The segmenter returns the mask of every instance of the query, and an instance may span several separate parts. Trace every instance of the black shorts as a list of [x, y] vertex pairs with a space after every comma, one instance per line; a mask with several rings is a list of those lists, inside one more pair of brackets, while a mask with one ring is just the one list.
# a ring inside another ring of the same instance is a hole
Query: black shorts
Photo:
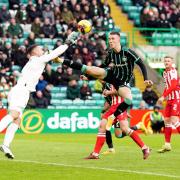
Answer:
[[114, 75], [113, 70], [110, 68], [106, 68], [108, 69], [105, 69], [107, 73], [106, 77], [104, 78], [104, 82], [105, 81], [113, 85], [116, 89], [117, 91], [119, 88], [120, 87], [126, 87], [130, 88], [130, 86], [129, 82], [123, 82], [118, 78]]

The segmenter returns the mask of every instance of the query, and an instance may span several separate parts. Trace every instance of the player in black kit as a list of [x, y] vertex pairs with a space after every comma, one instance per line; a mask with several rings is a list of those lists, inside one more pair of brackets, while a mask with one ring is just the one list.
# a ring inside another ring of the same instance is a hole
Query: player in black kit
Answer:
[[90, 75], [94, 77], [95, 78], [103, 80], [109, 83], [114, 85], [114, 86], [118, 92], [119, 96], [120, 96], [125, 99], [124, 100], [118, 107], [114, 114], [109, 117], [108, 121], [113, 122], [114, 119], [120, 114], [126, 110], [127, 110], [127, 108], [131, 106], [132, 102], [132, 96], [131, 91], [129, 87], [129, 82], [133, 74], [134, 66], [136, 64], [139, 66], [142, 72], [144, 78], [144, 82], [147, 84], [152, 84], [152, 81], [147, 79], [147, 71], [145, 66], [142, 60], [138, 56], [135, 52], [128, 48], [122, 47], [120, 43], [120, 34], [117, 32], [111, 32], [109, 35], [109, 40], [108, 38], [110, 49], [106, 58], [101, 67], [89, 66], [84, 65], [73, 61], [72, 60], [62, 59], [61, 62], [62, 63], [75, 69], [81, 70], [82, 73]]

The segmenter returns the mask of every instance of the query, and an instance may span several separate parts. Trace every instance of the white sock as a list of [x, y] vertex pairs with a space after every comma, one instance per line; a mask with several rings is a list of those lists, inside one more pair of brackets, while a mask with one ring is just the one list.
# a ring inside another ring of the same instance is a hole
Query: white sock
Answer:
[[0, 124], [0, 132], [1, 132], [13, 121], [13, 117], [11, 115], [7, 114], [6, 116], [1, 119]]
[[18, 125], [15, 123], [11, 123], [7, 129], [6, 132], [4, 139], [4, 143], [3, 144], [8, 147], [9, 147], [13, 139], [15, 134], [18, 129]]

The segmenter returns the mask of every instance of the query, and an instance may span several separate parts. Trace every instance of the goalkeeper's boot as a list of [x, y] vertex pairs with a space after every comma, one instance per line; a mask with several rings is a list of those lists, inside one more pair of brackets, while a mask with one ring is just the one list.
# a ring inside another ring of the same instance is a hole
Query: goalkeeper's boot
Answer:
[[97, 159], [95, 160], [99, 159], [99, 155], [96, 153], [93, 152], [88, 156], [83, 159], [89, 160], [90, 159]]
[[14, 159], [14, 155], [13, 154], [9, 148], [10, 147], [4, 146], [6, 145], [1, 145], [0, 148], [0, 150], [4, 153], [6, 157], [10, 159]]
[[104, 155], [115, 154], [115, 149], [113, 148], [109, 148], [109, 149], [102, 153], [102, 155]]
[[109, 130], [111, 129], [113, 122], [115, 118], [115, 117], [112, 113], [112, 115], [108, 117], [107, 123], [106, 126], [106, 130], [110, 131]]
[[143, 158], [144, 160], [148, 158], [150, 154], [151, 150], [149, 147], [144, 148], [146, 149], [142, 149], [143, 154]]
[[138, 125], [139, 123], [139, 128], [146, 136], [148, 133], [147, 129], [143, 123], [144, 122], [139, 122]]
[[161, 146], [163, 147], [156, 152], [160, 153], [164, 153], [170, 151], [171, 151], [171, 147], [170, 143], [165, 143], [165, 145]]

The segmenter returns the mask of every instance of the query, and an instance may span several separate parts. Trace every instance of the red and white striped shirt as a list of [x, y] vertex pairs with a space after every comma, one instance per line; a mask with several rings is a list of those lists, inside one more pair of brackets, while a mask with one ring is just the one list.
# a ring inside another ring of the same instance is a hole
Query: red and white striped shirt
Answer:
[[177, 70], [174, 68], [170, 68], [172, 69], [166, 69], [163, 74], [163, 75], [165, 82], [165, 87], [166, 85], [164, 92], [163, 91], [163, 96], [168, 98], [168, 100], [179, 99], [180, 99], [180, 88], [178, 84], [178, 77]]
[[[112, 104], [110, 105], [113, 105], [120, 104], [123, 100], [124, 99], [117, 95], [111, 95], [112, 100]], [[115, 89], [113, 85], [110, 85], [110, 91], [114, 91]]]

